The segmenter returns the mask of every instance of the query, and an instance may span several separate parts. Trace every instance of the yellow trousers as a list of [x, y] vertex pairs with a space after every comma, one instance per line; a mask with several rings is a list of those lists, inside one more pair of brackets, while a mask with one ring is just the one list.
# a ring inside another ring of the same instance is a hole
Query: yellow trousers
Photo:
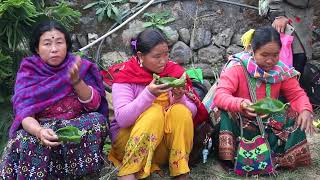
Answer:
[[120, 130], [109, 154], [109, 159], [119, 170], [118, 176], [123, 176], [131, 174], [135, 174], [136, 178], [140, 179], [148, 177], [152, 172], [161, 170], [160, 165], [169, 164], [170, 176], [177, 176], [190, 172], [188, 165], [189, 155], [191, 151], [193, 142], [193, 123], [191, 111], [184, 104], [174, 104], [168, 108], [168, 94], [161, 94], [145, 112], [140, 115], [133, 126], [126, 128]]

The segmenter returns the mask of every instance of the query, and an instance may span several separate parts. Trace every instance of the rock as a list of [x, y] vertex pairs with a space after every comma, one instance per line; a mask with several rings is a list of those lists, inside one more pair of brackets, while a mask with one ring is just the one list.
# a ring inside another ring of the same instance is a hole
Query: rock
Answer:
[[189, 46], [187, 46], [184, 42], [180, 41], [179, 41], [173, 45], [170, 55], [171, 59], [178, 63], [179, 64], [186, 64], [190, 63], [192, 56], [192, 51]]
[[243, 48], [236, 45], [237, 44], [233, 44], [227, 48], [226, 53], [228, 55], [232, 55], [243, 51]]
[[212, 38], [214, 44], [220, 47], [228, 47], [230, 45], [232, 36], [233, 36], [234, 32], [231, 28], [227, 28], [229, 29], [226, 29], [221, 33], [217, 35]]
[[176, 2], [173, 6], [172, 10], [171, 14], [172, 12], [172, 16], [177, 17], [179, 16], [179, 11], [183, 10], [182, 9], [181, 2]]
[[86, 16], [82, 16], [81, 18], [80, 16], [80, 24], [85, 25], [92, 25], [94, 28], [93, 24], [95, 24], [96, 20], [95, 22], [95, 17]]
[[77, 39], [76, 34], [70, 34], [71, 36], [71, 40], [73, 47], [73, 49], [77, 50], [78, 49], [79, 49], [81, 45], [79, 43]]
[[88, 33], [88, 43], [90, 43], [97, 39], [98, 39], [99, 35], [98, 37], [98, 34], [94, 33]]
[[123, 31], [122, 36], [123, 43], [128, 46], [129, 46], [130, 42], [132, 38], [136, 38], [138, 34], [144, 30], [146, 29], [143, 26], [144, 23], [142, 21], [136, 20], [130, 23], [129, 24], [129, 28]]
[[197, 59], [198, 57], [197, 61], [200, 63], [206, 63], [215, 64], [224, 60], [223, 57], [225, 49], [224, 48], [220, 48], [216, 46], [212, 45], [210, 46], [205, 48], [199, 49]]
[[196, 50], [206, 46], [210, 44], [211, 40], [211, 33], [210, 31], [203, 28], [199, 28], [194, 31], [193, 39], [191, 36], [190, 45], [191, 49]]
[[317, 60], [320, 59], [320, 42], [315, 42], [317, 43], [314, 43], [312, 47], [313, 47], [313, 55], [312, 53], [313, 60]]
[[190, 43], [190, 31], [188, 29], [184, 28], [183, 28], [178, 31], [180, 39], [185, 43], [188, 44]]
[[120, 10], [123, 12], [129, 10], [130, 10], [130, 3], [124, 3], [126, 4], [122, 4], [120, 7]]
[[104, 67], [108, 67], [116, 63], [122, 62], [128, 59], [128, 57], [126, 53], [124, 52], [114, 51], [116, 52], [110, 52], [102, 55], [101, 60], [102, 64]]
[[179, 38], [179, 34], [178, 34], [177, 30], [175, 30], [168, 26], [166, 26], [162, 31], [166, 36], [168, 41], [168, 45], [170, 46], [177, 42]]
[[83, 47], [87, 45], [88, 43], [88, 39], [87, 38], [89, 37], [82, 34], [76, 34], [77, 41], [78, 41], [81, 47]]
[[241, 40], [242, 34], [234, 34], [231, 41], [231, 44], [235, 44], [242, 47], [243, 46]]
[[117, 44], [118, 38], [117, 39], [118, 35], [119, 34], [114, 34], [116, 33], [112, 34], [105, 39], [105, 46], [109, 47], [113, 49], [116, 44]]

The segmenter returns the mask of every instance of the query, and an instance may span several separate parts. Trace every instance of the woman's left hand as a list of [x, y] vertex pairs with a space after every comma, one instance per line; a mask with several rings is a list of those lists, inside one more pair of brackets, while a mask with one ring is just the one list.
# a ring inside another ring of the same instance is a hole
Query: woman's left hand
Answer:
[[76, 58], [75, 62], [69, 70], [69, 74], [70, 80], [72, 84], [77, 84], [77, 83], [80, 79], [79, 71], [81, 66], [81, 60], [80, 56], [76, 56]]
[[307, 132], [305, 133], [313, 134], [315, 131], [312, 121], [312, 116], [311, 112], [307, 111], [308, 110], [304, 110], [299, 114], [296, 124], [296, 126], [300, 127], [301, 130]]
[[185, 87], [179, 87], [177, 88], [173, 88], [172, 90], [172, 94], [175, 100], [178, 100], [182, 98], [185, 93]]

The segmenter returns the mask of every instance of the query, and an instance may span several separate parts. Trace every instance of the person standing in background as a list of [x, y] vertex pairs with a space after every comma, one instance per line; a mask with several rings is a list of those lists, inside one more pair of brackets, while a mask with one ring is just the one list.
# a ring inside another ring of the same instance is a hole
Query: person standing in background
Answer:
[[285, 33], [288, 29], [287, 25], [291, 25], [294, 29], [292, 33], [294, 40], [292, 45], [293, 53], [293, 65], [301, 74], [302, 77], [303, 75], [305, 63], [312, 58], [312, 37], [313, 11], [314, 13], [313, 7], [314, 1], [310, 0], [259, 0], [259, 14], [263, 16], [267, 16], [272, 22], [272, 26], [280, 33]]

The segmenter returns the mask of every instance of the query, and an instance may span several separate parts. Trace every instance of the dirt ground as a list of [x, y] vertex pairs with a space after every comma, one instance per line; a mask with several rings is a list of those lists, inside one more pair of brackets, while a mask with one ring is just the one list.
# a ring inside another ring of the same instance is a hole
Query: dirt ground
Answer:
[[[263, 179], [288, 180], [298, 180], [302, 179], [309, 180], [320, 180], [320, 131], [319, 131], [312, 137], [308, 136], [308, 138], [312, 155], [313, 163], [311, 166], [298, 168], [296, 170], [286, 171], [279, 171], [278, 176], [274, 177], [261, 177], [241, 178], [236, 176], [232, 174], [228, 174], [213, 157], [209, 157], [207, 164], [199, 164], [195, 167], [192, 168], [188, 179], [201, 180], [205, 179], [212, 180], [227, 180], [242, 179], [246, 179], [251, 180], [258, 179], [265, 180]], [[116, 172], [114, 168], [109, 163], [105, 168], [100, 175], [100, 180], [116, 179]], [[168, 176], [168, 172], [169, 171], [165, 170], [165, 177], [161, 178], [160, 176], [155, 174], [151, 175], [151, 177], [147, 178], [148, 180], [167, 179], [172, 179]]]

